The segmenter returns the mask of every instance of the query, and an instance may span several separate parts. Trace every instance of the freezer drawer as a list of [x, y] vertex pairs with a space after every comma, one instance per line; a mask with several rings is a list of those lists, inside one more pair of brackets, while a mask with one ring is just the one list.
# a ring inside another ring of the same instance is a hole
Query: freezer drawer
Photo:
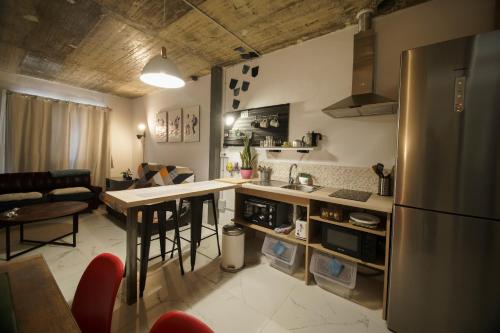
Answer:
[[468, 332], [500, 332], [500, 221], [479, 219], [395, 206], [390, 269], [389, 301], [388, 308], [388, 327], [397, 333]]

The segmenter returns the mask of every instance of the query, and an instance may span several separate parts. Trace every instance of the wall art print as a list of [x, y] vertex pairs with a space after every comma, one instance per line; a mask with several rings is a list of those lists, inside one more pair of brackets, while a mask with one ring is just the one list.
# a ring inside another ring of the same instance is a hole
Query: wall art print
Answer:
[[168, 124], [168, 142], [181, 142], [182, 140], [182, 109], [178, 109], [174, 110], [168, 111], [168, 118], [167, 116]]
[[167, 112], [165, 111], [161, 111], [157, 113], [156, 112], [155, 125], [155, 138], [156, 142], [167, 142]]
[[200, 109], [199, 105], [183, 108], [183, 142], [196, 142], [200, 141]]

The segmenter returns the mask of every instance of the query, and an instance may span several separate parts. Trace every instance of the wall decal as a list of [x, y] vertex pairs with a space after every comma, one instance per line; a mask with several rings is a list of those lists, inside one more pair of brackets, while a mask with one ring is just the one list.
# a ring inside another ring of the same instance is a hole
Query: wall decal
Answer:
[[155, 124], [155, 138], [156, 142], [167, 142], [167, 113], [166, 111], [163, 111], [156, 113]]
[[[259, 74], [260, 66], [253, 61], [241, 65], [241, 68], [236, 69], [238, 72], [233, 72], [234, 76], [230, 80], [229, 87], [232, 91], [233, 98], [232, 105], [232, 110], [237, 110], [240, 106], [240, 104], [245, 104], [245, 94], [250, 88], [250, 84], [253, 78], [256, 78]], [[250, 53], [257, 54], [254, 52], [250, 52], [246, 54], [241, 54], [242, 57], [251, 57]], [[238, 96], [238, 99], [234, 98]]]
[[183, 142], [195, 142], [200, 141], [200, 109], [199, 105], [191, 106], [192, 107], [183, 108]]
[[240, 101], [236, 99], [233, 99], [233, 101], [232, 105], [233, 109], [238, 109], [239, 105], [240, 105]]
[[250, 82], [247, 81], [243, 81], [242, 85], [241, 90], [245, 92], [249, 89]]
[[239, 81], [235, 79], [231, 79], [230, 82], [229, 87], [230, 89], [234, 89], [236, 86], [238, 82]]
[[254, 77], [254, 78], [258, 76], [259, 70], [259, 66], [256, 66], [252, 68], [251, 73], [252, 77]]
[[178, 109], [174, 110], [168, 111], [168, 142], [181, 142], [182, 140], [182, 109]]

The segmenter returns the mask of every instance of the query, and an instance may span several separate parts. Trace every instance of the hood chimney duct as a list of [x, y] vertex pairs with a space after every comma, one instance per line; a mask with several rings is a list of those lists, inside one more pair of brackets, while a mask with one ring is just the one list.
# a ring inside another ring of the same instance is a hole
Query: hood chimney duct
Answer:
[[354, 35], [353, 65], [352, 88], [352, 92], [350, 96], [322, 110], [325, 113], [335, 118], [388, 114], [396, 113], [397, 109], [397, 102], [391, 99], [378, 95], [374, 93], [374, 70], [375, 48], [375, 34], [372, 29], [372, 21], [373, 9], [363, 9], [357, 15], [359, 32]]

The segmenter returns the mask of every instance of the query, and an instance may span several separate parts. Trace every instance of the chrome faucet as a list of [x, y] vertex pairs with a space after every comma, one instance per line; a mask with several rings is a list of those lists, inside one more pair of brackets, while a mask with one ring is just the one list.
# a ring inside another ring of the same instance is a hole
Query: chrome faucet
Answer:
[[294, 182], [294, 180], [291, 175], [292, 174], [292, 170], [294, 166], [295, 167], [297, 171], [297, 163], [296, 165], [295, 163], [291, 165], [289, 171], [288, 183], [291, 184], [295, 183]]

